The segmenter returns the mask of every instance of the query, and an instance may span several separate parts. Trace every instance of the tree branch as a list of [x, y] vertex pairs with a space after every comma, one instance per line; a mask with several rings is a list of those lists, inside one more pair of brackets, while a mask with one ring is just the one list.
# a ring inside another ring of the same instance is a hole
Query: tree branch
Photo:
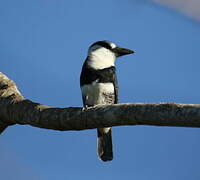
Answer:
[[0, 133], [2, 133], [6, 127], [16, 124], [27, 125], [43, 128], [63, 131], [72, 130], [79, 130], [90, 129], [100, 127], [105, 127], [127, 125], [145, 125], [168, 126], [198, 127], [200, 127], [200, 105], [188, 104], [164, 103], [132, 103], [109, 105], [101, 105], [85, 110], [82, 108], [77, 107], [61, 108], [55, 108], [35, 103], [23, 97], [18, 90], [14, 82], [10, 80], [7, 76], [0, 72]]

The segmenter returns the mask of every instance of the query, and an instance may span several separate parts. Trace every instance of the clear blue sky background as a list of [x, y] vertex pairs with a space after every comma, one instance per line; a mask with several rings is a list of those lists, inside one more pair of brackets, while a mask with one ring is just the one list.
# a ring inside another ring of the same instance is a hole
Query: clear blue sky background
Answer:
[[[153, 5], [148, 1], [120, 0], [104, 0], [98, 1], [82, 0], [7, 0], [0, 2], [0, 70], [17, 83], [20, 90], [25, 97], [43, 104], [60, 107], [82, 106], [79, 84], [79, 76], [82, 64], [86, 56], [88, 46], [98, 40], [110, 40], [122, 46], [136, 50], [136, 54], [124, 57], [118, 60], [117, 65], [120, 90], [120, 102], [159, 102], [200, 103], [199, 91], [200, 87], [199, 79], [200, 73], [200, 24], [180, 15], [173, 10]], [[79, 132], [61, 132], [36, 128], [28, 126], [14, 126], [7, 129], [0, 139], [0, 180], [74, 180], [78, 179], [89, 180], [112, 179], [119, 180], [123, 179], [152, 180], [189, 180], [200, 180], [199, 166], [200, 158], [200, 131], [196, 128], [152, 127], [148, 126], [124, 127], [115, 127], [113, 131], [114, 151], [114, 161], [105, 164], [96, 158], [96, 130], [87, 130]]]

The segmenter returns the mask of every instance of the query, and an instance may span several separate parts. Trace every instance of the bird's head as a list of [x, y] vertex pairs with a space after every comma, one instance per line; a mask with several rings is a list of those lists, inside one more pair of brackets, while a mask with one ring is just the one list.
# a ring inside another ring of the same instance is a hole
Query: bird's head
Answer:
[[112, 42], [108, 41], [97, 41], [90, 46], [88, 52], [88, 65], [95, 69], [102, 69], [113, 66], [115, 65], [115, 61], [118, 57], [134, 53], [135, 52], [129, 49], [123, 48], [122, 48], [118, 46]]

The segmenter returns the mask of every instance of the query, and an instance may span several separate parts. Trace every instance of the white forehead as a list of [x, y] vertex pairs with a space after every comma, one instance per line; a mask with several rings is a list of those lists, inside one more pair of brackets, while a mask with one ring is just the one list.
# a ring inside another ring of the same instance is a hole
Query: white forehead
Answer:
[[115, 44], [111, 42], [109, 42], [109, 43], [112, 48], [112, 49], [117, 47], [116, 44]]
[[[94, 45], [89, 48], [89, 51], [94, 51], [100, 48], [105, 48], [103, 47], [102, 46], [97, 44], [98, 45]], [[117, 45], [112, 42], [109, 42], [107, 40], [107, 44], [108, 42], [111, 47], [113, 49], [117, 47]]]

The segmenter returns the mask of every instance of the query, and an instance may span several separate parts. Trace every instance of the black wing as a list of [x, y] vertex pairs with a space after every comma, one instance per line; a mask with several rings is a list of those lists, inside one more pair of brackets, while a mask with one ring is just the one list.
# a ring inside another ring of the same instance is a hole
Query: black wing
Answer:
[[115, 74], [113, 78], [114, 87], [115, 95], [115, 99], [114, 103], [117, 104], [118, 102], [118, 97], [119, 91], [117, 78], [116, 71]]

